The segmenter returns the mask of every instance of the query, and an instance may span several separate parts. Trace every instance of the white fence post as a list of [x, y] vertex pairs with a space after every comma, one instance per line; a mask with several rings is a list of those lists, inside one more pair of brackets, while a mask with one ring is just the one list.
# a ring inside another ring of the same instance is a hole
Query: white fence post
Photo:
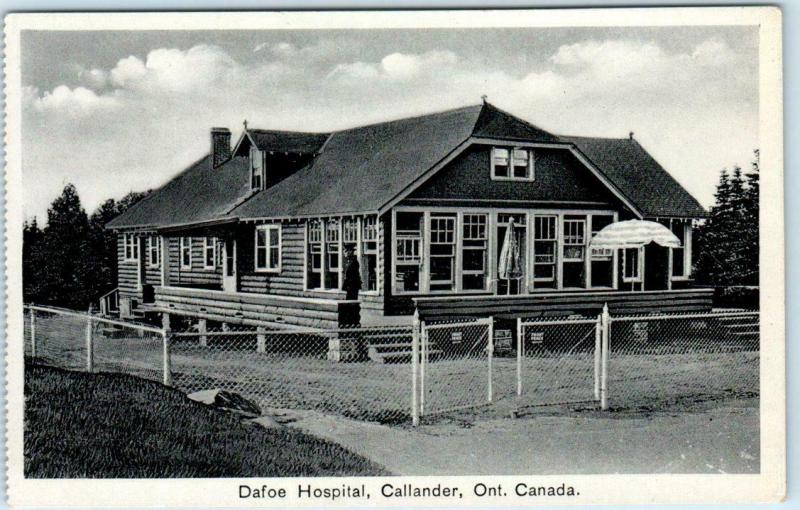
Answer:
[[86, 371], [92, 374], [94, 367], [93, 333], [93, 323], [91, 315], [91, 307], [90, 311], [87, 315], [86, 338], [86, 350], [87, 354], [86, 363]]
[[257, 342], [256, 351], [263, 354], [266, 350], [266, 341], [265, 328], [262, 326], [257, 326], [257, 334], [256, 336]]
[[429, 344], [428, 331], [425, 325], [425, 321], [420, 321], [419, 325], [420, 335], [420, 350], [421, 352], [419, 370], [419, 414], [420, 416], [424, 415], [425, 391], [425, 372], [427, 367], [429, 350]]
[[30, 320], [30, 324], [31, 346], [31, 356], [34, 360], [37, 356], [36, 349], [36, 334], [35, 311], [33, 308], [29, 308]]
[[599, 402], [601, 395], [600, 387], [601, 383], [601, 366], [602, 344], [602, 337], [603, 323], [602, 314], [598, 314], [595, 329], [595, 339], [594, 362], [594, 400]]
[[487, 397], [488, 402], [493, 402], [493, 388], [492, 384], [493, 374], [493, 360], [494, 342], [493, 338], [494, 326], [494, 318], [489, 316], [488, 321], [487, 341], [488, 341], [487, 349], [488, 361], [488, 374]]
[[412, 358], [411, 362], [412, 372], [412, 400], [411, 404], [412, 408], [412, 425], [416, 427], [419, 423], [418, 392], [419, 350], [420, 330], [419, 315], [418, 310], [415, 310], [412, 325]]
[[203, 347], [207, 347], [208, 343], [208, 336], [204, 333], [207, 333], [207, 319], [198, 319], [198, 332], [202, 334], [199, 338], [199, 346]]
[[517, 384], [516, 391], [518, 396], [522, 396], [522, 366], [524, 346], [524, 338], [523, 333], [522, 318], [518, 316], [516, 328], [517, 336], [517, 348], [516, 371]]
[[602, 317], [601, 363], [600, 386], [600, 394], [601, 410], [608, 410], [608, 383], [607, 379], [608, 371], [609, 346], [610, 326], [610, 318], [607, 303], [603, 307]]
[[163, 356], [163, 384], [166, 386], [172, 386], [171, 361], [171, 352], [170, 346], [171, 334], [170, 330], [166, 329], [162, 332]]

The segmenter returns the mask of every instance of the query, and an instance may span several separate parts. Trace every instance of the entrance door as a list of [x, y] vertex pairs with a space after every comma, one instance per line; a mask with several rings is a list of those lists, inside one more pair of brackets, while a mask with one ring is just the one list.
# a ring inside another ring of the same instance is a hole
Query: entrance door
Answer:
[[227, 292], [237, 292], [237, 275], [236, 244], [236, 240], [232, 239], [226, 239], [223, 244], [224, 244], [223, 275], [223, 290]]

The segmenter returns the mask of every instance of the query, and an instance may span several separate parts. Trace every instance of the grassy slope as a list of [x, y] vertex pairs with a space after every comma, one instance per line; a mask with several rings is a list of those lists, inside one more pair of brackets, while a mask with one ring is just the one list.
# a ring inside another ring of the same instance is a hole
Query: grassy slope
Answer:
[[87, 374], [28, 364], [25, 373], [25, 474], [33, 478], [72, 477], [237, 477], [371, 475], [387, 474], [383, 469], [342, 447], [292, 429], [264, 429], [256, 425], [242, 423], [237, 417], [189, 400], [182, 393], [139, 378], [117, 374]]

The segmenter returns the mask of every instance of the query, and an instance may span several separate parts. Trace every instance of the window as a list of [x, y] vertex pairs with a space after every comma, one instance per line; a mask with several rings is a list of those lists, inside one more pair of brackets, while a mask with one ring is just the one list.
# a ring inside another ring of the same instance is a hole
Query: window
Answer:
[[623, 281], [630, 282], [641, 282], [640, 266], [641, 254], [642, 248], [629, 248], [624, 249], [623, 268]]
[[420, 291], [420, 274], [422, 261], [421, 256], [422, 237], [421, 230], [423, 213], [398, 212], [396, 215], [395, 244], [394, 258], [395, 262], [395, 274], [394, 289], [398, 292]]
[[430, 291], [453, 290], [455, 281], [454, 266], [456, 239], [455, 238], [455, 215], [432, 215], [430, 219]]
[[369, 291], [377, 290], [377, 243], [378, 237], [376, 216], [369, 216], [362, 219], [362, 244], [360, 266], [362, 285], [362, 290]]
[[586, 238], [585, 233], [586, 221], [585, 217], [566, 216], [563, 222], [563, 251], [562, 270], [563, 288], [581, 288], [585, 287], [585, 268]]
[[138, 238], [132, 233], [125, 233], [123, 236], [123, 243], [124, 259], [127, 261], [135, 261], [139, 259], [138, 252]]
[[191, 252], [192, 238], [190, 237], [180, 237], [180, 265], [181, 269], [190, 269], [192, 264], [192, 256]]
[[203, 242], [203, 259], [204, 269], [215, 269], [217, 266], [217, 253], [216, 238], [212, 237], [204, 237]]
[[307, 247], [308, 251], [307, 256], [307, 288], [312, 289], [321, 288], [323, 271], [322, 266], [322, 223], [319, 221], [313, 221], [307, 224]]
[[518, 148], [509, 149], [496, 147], [492, 149], [492, 153], [491, 157], [492, 161], [492, 178], [498, 180], [533, 180], [534, 176], [534, 154], [533, 150]]
[[681, 242], [681, 248], [671, 248], [672, 266], [672, 278], [688, 278], [691, 264], [687, 259], [687, 224], [687, 220], [675, 219], [670, 219], [671, 223], [670, 227], [672, 231]]
[[280, 272], [281, 268], [281, 229], [280, 225], [260, 225], [256, 228], [255, 249], [255, 270], [261, 272]]
[[[613, 250], [605, 248], [592, 248], [590, 253], [591, 267], [591, 287], [603, 287], [610, 288], [614, 286], [613, 277]], [[613, 222], [614, 217], [610, 215], [591, 215], [591, 238], [593, 238], [604, 228]]]
[[250, 150], [251, 176], [251, 190], [259, 190], [263, 189], [264, 179], [264, 160], [262, 152], [255, 147], [251, 147]]
[[534, 217], [534, 287], [545, 288], [554, 288], [556, 284], [557, 229], [557, 216], [537, 216]]
[[325, 279], [324, 283], [326, 289], [340, 289], [339, 274], [341, 259], [340, 241], [341, 239], [341, 222], [337, 219], [331, 219], [326, 222], [325, 235], [325, 250], [326, 256]]
[[487, 216], [483, 214], [464, 214], [463, 218], [462, 241], [462, 290], [485, 290], [486, 286], [487, 252], [488, 237], [487, 232]]
[[151, 235], [147, 239], [147, 249], [148, 267], [153, 268], [159, 268], [161, 261], [161, 248], [160, 237]]

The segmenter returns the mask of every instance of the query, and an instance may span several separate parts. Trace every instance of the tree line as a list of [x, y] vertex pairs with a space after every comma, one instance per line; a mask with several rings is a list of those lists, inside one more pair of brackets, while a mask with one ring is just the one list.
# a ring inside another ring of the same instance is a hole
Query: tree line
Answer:
[[[48, 209], [46, 226], [40, 227], [36, 218], [23, 224], [23, 293], [25, 301], [84, 310], [103, 294], [117, 287], [117, 243], [115, 233], [106, 230], [105, 225], [151, 192], [129, 192], [121, 200], [107, 199], [89, 217], [83, 208], [75, 186], [69, 183]], [[693, 275], [697, 284], [729, 288], [759, 286], [759, 158], [756, 150], [750, 171], [745, 173], [738, 165], [732, 172], [722, 169], [709, 217], [696, 228], [694, 238]]]
[[107, 199], [89, 216], [83, 208], [75, 186], [69, 183], [52, 203], [47, 212], [47, 223], [42, 228], [35, 217], [23, 224], [23, 295], [26, 302], [84, 310], [92, 303], [96, 305], [99, 297], [117, 286], [117, 245], [115, 233], [105, 230], [105, 225], [151, 192], [129, 192], [121, 200]]

